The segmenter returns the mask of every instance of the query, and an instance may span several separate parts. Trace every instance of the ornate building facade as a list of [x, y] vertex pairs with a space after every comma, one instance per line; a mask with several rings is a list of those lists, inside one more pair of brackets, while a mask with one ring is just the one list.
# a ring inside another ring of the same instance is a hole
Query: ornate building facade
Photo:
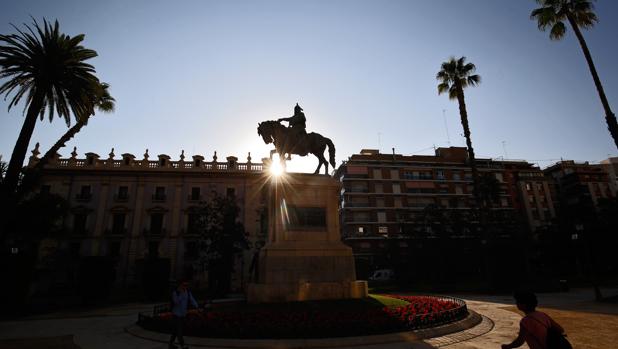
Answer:
[[[239, 221], [243, 223], [251, 241], [261, 239], [264, 215], [264, 182], [268, 179], [264, 171], [264, 162], [253, 163], [250, 154], [245, 162], [239, 162], [236, 157], [230, 156], [219, 162], [215, 151], [212, 161], [206, 161], [202, 155], [195, 155], [188, 161], [182, 152], [178, 161], [173, 161], [168, 155], [162, 154], [151, 160], [147, 149], [142, 159], [137, 159], [134, 155], [126, 153], [117, 158], [113, 149], [106, 159], [101, 159], [96, 153], [87, 153], [85, 158], [78, 158], [74, 148], [70, 158], [62, 158], [58, 156], [45, 165], [39, 190], [59, 195], [69, 201], [70, 211], [63, 223], [66, 233], [59, 247], [68, 251], [72, 258], [80, 258], [92, 256], [104, 256], [113, 261], [115, 268], [115, 285], [122, 288], [141, 283], [144, 276], [146, 259], [160, 260], [157, 278], [166, 282], [180, 277], [195, 276], [198, 271], [193, 269], [193, 262], [198, 258], [197, 235], [192, 228], [192, 220], [196, 219], [193, 210], [201, 201], [210, 199], [216, 194], [235, 198], [240, 210]], [[235, 272], [231, 284], [232, 291], [244, 289], [248, 277], [250, 264], [254, 251], [248, 250], [237, 257]], [[28, 165], [32, 166], [39, 160], [36, 148]]]

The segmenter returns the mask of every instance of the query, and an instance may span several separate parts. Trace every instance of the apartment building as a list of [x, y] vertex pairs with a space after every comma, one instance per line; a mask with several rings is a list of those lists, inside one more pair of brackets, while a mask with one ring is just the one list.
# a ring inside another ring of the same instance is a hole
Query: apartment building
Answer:
[[436, 148], [435, 155], [420, 155], [384, 154], [374, 149], [364, 149], [353, 155], [337, 169], [336, 176], [342, 181], [341, 204], [341, 225], [343, 239], [353, 247], [360, 275], [363, 275], [363, 267], [367, 269], [393, 264], [393, 259], [410, 260], [425, 255], [419, 261], [438, 251], [452, 249], [447, 255], [458, 256], [459, 264], [447, 266], [461, 276], [479, 269], [481, 262], [478, 257], [484, 244], [491, 243], [503, 246], [504, 253], [514, 253], [513, 241], [517, 240], [526, 229], [533, 230], [550, 225], [555, 216], [555, 212], [549, 184], [538, 167], [525, 161], [513, 161], [490, 159], [476, 159], [482, 196], [485, 208], [485, 230], [481, 231], [479, 214], [473, 194], [472, 170], [470, 166], [466, 148], [462, 147]]

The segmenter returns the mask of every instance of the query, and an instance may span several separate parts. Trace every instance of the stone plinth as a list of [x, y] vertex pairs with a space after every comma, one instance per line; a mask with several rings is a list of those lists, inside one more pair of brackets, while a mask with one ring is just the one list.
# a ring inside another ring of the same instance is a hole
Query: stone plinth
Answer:
[[260, 253], [259, 264], [259, 282], [249, 284], [247, 298], [250, 303], [353, 298], [367, 297], [367, 282], [356, 280], [354, 261], [351, 248], [342, 243], [340, 238], [338, 205], [341, 186], [339, 182], [329, 177], [303, 174], [287, 174], [271, 183], [269, 203], [269, 241]]

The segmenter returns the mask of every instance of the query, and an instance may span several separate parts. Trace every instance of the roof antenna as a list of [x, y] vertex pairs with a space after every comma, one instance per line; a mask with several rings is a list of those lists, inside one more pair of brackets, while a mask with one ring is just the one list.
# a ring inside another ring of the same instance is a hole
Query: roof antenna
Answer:
[[378, 154], [381, 148], [381, 132], [378, 132]]
[[447, 142], [450, 148], [451, 145], [449, 132], [446, 119], [445, 114], [446, 109], [442, 109], [442, 110], [444, 125], [447, 137]]
[[504, 153], [504, 158], [506, 159], [508, 158], [508, 154], [506, 148], [506, 141], [502, 141], [502, 145]]

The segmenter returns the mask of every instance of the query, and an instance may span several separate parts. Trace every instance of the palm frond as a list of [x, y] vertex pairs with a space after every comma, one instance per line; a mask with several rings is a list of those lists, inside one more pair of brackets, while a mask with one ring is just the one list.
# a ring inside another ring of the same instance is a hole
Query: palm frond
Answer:
[[562, 22], [558, 22], [551, 28], [550, 35], [550, 40], [559, 40], [563, 38], [566, 32], [566, 27], [564, 23]]

